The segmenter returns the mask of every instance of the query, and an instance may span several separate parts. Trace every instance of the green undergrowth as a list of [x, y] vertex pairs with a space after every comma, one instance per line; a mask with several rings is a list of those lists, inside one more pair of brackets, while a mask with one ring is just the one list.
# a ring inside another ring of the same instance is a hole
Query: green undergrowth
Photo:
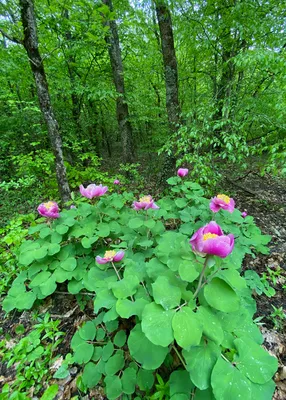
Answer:
[[[78, 389], [84, 393], [98, 385], [103, 386], [108, 399], [135, 399], [210, 400], [241, 399], [246, 400], [271, 399], [275, 386], [272, 378], [277, 368], [277, 360], [261, 347], [264, 339], [253, 319], [256, 307], [249, 281], [239, 274], [245, 254], [267, 253], [270, 237], [262, 234], [250, 215], [243, 219], [238, 209], [232, 213], [222, 210], [213, 215], [203, 190], [198, 184], [175, 177], [169, 179], [169, 194], [155, 201], [160, 208], [136, 211], [130, 206], [135, 199], [133, 193], [113, 193], [91, 201], [75, 201], [76, 208], [61, 211], [59, 218], [51, 223], [41, 219], [27, 231], [29, 235], [19, 248], [17, 262], [19, 272], [3, 302], [3, 309], [8, 313], [14, 310], [29, 310], [59, 289], [59, 285], [65, 284], [70, 294], [86, 296], [93, 301], [94, 315], [76, 331], [71, 341], [71, 353], [56, 373], [55, 378], [66, 378], [73, 363], [82, 366], [82, 373], [77, 380]], [[192, 251], [189, 241], [195, 231], [214, 219], [226, 233], [232, 233], [235, 237], [234, 249], [227, 258], [198, 256]], [[97, 263], [94, 257], [104, 255], [106, 251], [126, 252], [120, 262]]]

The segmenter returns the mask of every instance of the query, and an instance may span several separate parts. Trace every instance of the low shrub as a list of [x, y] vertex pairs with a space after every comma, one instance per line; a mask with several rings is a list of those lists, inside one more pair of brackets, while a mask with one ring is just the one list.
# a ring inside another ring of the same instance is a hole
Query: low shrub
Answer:
[[[104, 188], [90, 187], [81, 192], [90, 200], [75, 202], [75, 208], [61, 211], [59, 218], [49, 219], [30, 228], [29, 233], [32, 237], [21, 244], [18, 261], [22, 270], [17, 277], [3, 302], [5, 312], [32, 308], [35, 302], [53, 294], [59, 284], [66, 283], [68, 292], [75, 295], [87, 292], [94, 295], [94, 317], [79, 328], [72, 339], [73, 361], [83, 367], [83, 374], [78, 380], [79, 388], [84, 391], [99, 384], [104, 385], [107, 399], [127, 398], [158, 398], [162, 395], [173, 400], [201, 399], [271, 399], [275, 386], [272, 377], [277, 368], [277, 360], [269, 355], [261, 346], [263, 339], [258, 327], [253, 321], [256, 305], [246, 279], [239, 274], [244, 254], [266, 253], [270, 236], [263, 236], [250, 215], [244, 218], [228, 196], [218, 195], [211, 203], [213, 212], [202, 188], [185, 177], [174, 177], [167, 180], [170, 186], [169, 195], [155, 201], [149, 196], [143, 196], [136, 202], [132, 193], [106, 193]], [[63, 376], [69, 371], [66, 364]], [[49, 212], [50, 202], [44, 206]]]

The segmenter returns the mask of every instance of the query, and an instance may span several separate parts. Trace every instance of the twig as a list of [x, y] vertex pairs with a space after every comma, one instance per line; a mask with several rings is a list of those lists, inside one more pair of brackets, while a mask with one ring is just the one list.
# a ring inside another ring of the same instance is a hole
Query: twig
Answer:
[[23, 41], [13, 36], [11, 36], [5, 32], [1, 29], [0, 30], [0, 31], [4, 37], [5, 37], [9, 40], [17, 44], [19, 44], [23, 45]]
[[185, 369], [187, 369], [187, 367], [183, 359], [182, 358], [182, 357], [179, 352], [176, 348], [174, 344], [172, 347], [176, 353], [181, 362]]
[[200, 275], [200, 276], [197, 288], [194, 294], [193, 299], [195, 300], [202, 286], [202, 280], [204, 276], [205, 271], [207, 267], [207, 263], [208, 257], [206, 257], [202, 271]]

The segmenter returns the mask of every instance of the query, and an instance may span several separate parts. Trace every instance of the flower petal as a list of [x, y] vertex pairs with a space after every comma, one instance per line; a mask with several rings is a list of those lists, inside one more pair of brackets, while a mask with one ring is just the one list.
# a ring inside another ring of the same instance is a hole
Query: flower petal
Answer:
[[122, 260], [125, 254], [126, 253], [122, 250], [120, 250], [120, 252], [119, 250], [113, 258], [114, 261], [117, 262], [118, 262]]

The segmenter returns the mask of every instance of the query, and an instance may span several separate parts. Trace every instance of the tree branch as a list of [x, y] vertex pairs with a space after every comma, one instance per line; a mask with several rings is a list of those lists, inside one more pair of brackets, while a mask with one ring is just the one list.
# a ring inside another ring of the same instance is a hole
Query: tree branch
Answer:
[[23, 41], [13, 36], [11, 36], [5, 32], [0, 28], [0, 31], [4, 37], [5, 37], [9, 40], [17, 44], [19, 44], [23, 45]]

